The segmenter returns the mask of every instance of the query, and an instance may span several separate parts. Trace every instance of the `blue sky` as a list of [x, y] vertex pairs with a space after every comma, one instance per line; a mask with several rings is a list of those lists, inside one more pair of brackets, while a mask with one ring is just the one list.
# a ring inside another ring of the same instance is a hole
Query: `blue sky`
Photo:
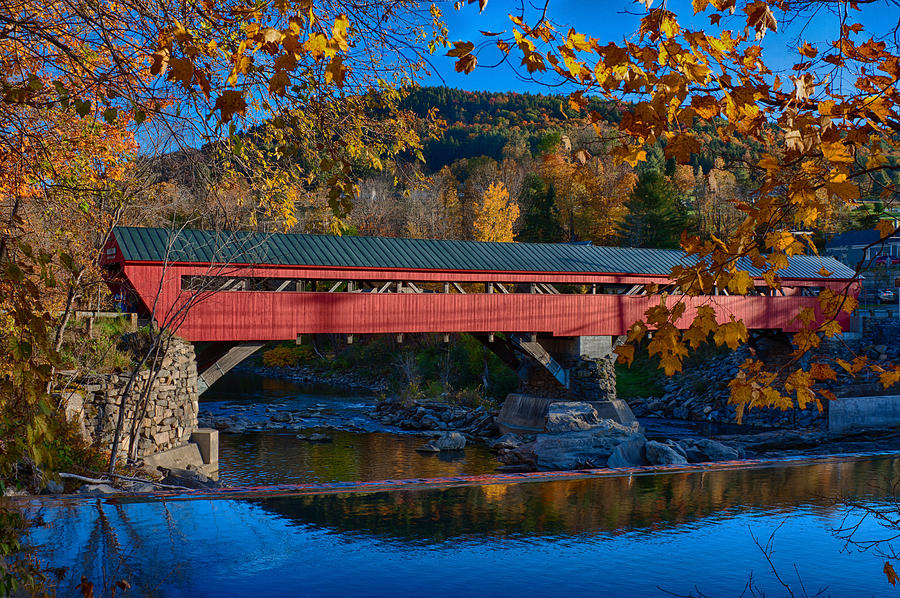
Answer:
[[[626, 0], [622, 2], [562, 0], [551, 0], [548, 13], [564, 32], [572, 25], [578, 31], [598, 38], [603, 43], [622, 41], [633, 36], [638, 27], [643, 6]], [[796, 48], [798, 39], [810, 42], [822, 52], [827, 48], [825, 41], [833, 38], [839, 27], [839, 17], [821, 5], [817, 12], [808, 14], [792, 23], [784, 23], [781, 13], [775, 12], [780, 24], [778, 34], [769, 33], [763, 42], [769, 63], [778, 68], [788, 69], [795, 61], [791, 51]], [[435, 73], [425, 79], [425, 84], [442, 85], [471, 90], [538, 92], [546, 93], [555, 90], [516, 77], [515, 71], [508, 63], [495, 68], [478, 68], [470, 75], [456, 73], [453, 67], [454, 59], [436, 54], [433, 58]], [[520, 5], [518, 1], [490, 0], [483, 13], [479, 13], [477, 4], [468, 5], [458, 12], [446, 3], [444, 15], [449, 27], [451, 40], [467, 40], [492, 39], [481, 37], [479, 30], [512, 33], [512, 24], [507, 16], [512, 12], [517, 12]], [[872, 32], [861, 35], [860, 40], [894, 27], [900, 17], [900, 7], [892, 2], [883, 2], [873, 6], [862, 6], [861, 12], [851, 11], [849, 22], [860, 21]], [[709, 25], [708, 16], [711, 11], [695, 16], [688, 0], [669, 1], [667, 7], [677, 13], [681, 21], [693, 27]], [[492, 49], [479, 54], [479, 65], [488, 64], [499, 56], [499, 52]], [[743, 28], [744, 13], [737, 13], [730, 21], [730, 27]], [[653, 6], [658, 6], [661, 0], [656, 0]], [[532, 7], [529, 14], [536, 14]]]

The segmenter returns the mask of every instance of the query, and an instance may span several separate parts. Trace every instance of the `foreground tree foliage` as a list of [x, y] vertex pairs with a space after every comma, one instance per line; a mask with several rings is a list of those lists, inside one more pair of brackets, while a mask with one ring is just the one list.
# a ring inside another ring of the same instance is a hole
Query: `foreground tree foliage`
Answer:
[[[327, 202], [333, 216], [317, 216], [332, 232], [346, 231], [353, 199], [361, 195], [359, 180], [372, 173], [388, 172], [395, 180], [417, 172], [402, 165], [421, 157], [424, 141], [440, 123], [433, 111], [419, 117], [401, 107], [406, 89], [424, 70], [428, 54], [446, 51], [459, 71], [472, 72], [481, 52], [498, 51], [534, 79], [571, 88], [565, 115], [583, 112], [595, 132], [589, 144], [547, 140], [542, 177], [556, 195], [564, 237], [614, 238], [626, 213], [623, 203], [636, 183], [632, 169], [661, 155], [676, 186], [705, 185], [704, 198], [716, 201], [716, 217], [681, 235], [680, 244], [699, 261], [672, 272], [680, 291], [688, 295], [711, 294], [716, 287], [738, 295], [754, 287], [744, 264], [762, 269], [765, 283], [776, 289], [789, 255], [816, 250], [809, 237], [794, 232], [816, 227], [856, 204], [862, 192], [893, 198], [897, 147], [900, 57], [890, 30], [869, 32], [853, 19], [859, 6], [855, 2], [695, 0], [685, 15], [644, 0], [638, 32], [626, 42], [600, 40], [554, 21], [548, 6], [516, 5], [508, 32], [485, 32], [485, 43], [449, 42], [439, 3], [276, 0], [248, 4], [239, 0], [175, 1], [63, 0], [38, 4], [22, 0], [0, 6], [0, 159], [4, 167], [0, 260], [9, 273], [21, 272], [40, 287], [44, 269], [25, 268], [29, 250], [65, 277], [33, 312], [41, 317], [7, 320], [24, 339], [52, 333], [76, 298], [100, 279], [86, 275], [107, 230], [142, 199], [172, 197], [151, 178], [135, 177], [138, 148], [146, 158], [155, 145], [202, 146], [208, 159], [207, 200], [243, 206], [232, 225], [265, 229], [293, 227], [299, 211]], [[804, 404], [832, 397], [814, 384], [835, 376], [834, 365], [858, 373], [869, 369], [886, 385], [900, 380], [900, 369], [869, 364], [863, 359], [796, 367], [801, 355], [841, 331], [834, 318], [856, 307], [851, 294], [824, 291], [818, 308], [797, 315], [803, 324], [783, 394], [772, 388], [777, 375], [750, 361], [732, 385], [733, 399], [740, 406]], [[633, 327], [628, 339], [636, 343], [655, 330], [649, 346], [667, 372], [678, 371], [687, 350], [708, 342], [736, 346], [749, 336], [740, 321], [716, 322], [705, 308], [688, 312], [681, 303], [664, 301]], [[473, 208], [497, 179], [517, 197], [525, 174], [510, 166], [484, 167], [455, 191], [449, 178], [440, 199], [408, 228], [419, 235], [456, 235], [433, 224], [434, 214], [461, 214], [452, 228], [474, 236], [477, 217]], [[794, 67], [778, 72], [766, 44], [785, 20], [798, 20], [821, 8], [836, 26], [828, 43], [798, 42]], [[55, 368], [52, 347], [27, 356], [16, 343], [4, 342], [3, 375], [28, 367]], [[678, 170], [731, 140], [753, 148], [722, 167]], [[724, 173], [738, 168], [745, 194]], [[631, 361], [633, 344], [619, 348], [620, 359]], [[3, 314], [11, 314], [15, 297], [4, 295]], [[15, 238], [24, 235], [38, 249], [24, 250]], [[889, 220], [876, 223], [885, 237], [894, 231]], [[581, 233], [574, 222], [584, 216], [591, 224]], [[537, 201], [528, 210], [553, 212]], [[615, 105], [615, 119], [599, 108]], [[674, 325], [681, 320], [692, 323], [683, 332]], [[539, 237], [559, 235], [552, 230], [534, 232]]]
[[[613, 146], [612, 154], [633, 166], [647, 159], [647, 146], [664, 143], [666, 156], [684, 165], [705, 148], [697, 126], [711, 127], [720, 140], [752, 140], [766, 149], [756, 162], [744, 164], [760, 182], [749, 197], [733, 202], [743, 219], [723, 238], [683, 234], [680, 244], [698, 263], [672, 271], [680, 290], [688, 295], [710, 294], [715, 287], [744, 295], [753, 285], [743, 263], [762, 269], [766, 285], [775, 289], [791, 255], [816, 250], [808, 236], [794, 234], [821, 224], [843, 206], [855, 207], [862, 186], [870, 187], [878, 173], [894, 170], [900, 129], [900, 60], [895, 19], [889, 19], [884, 30], [870, 32], [857, 19], [862, 2], [693, 0], [691, 9], [679, 13], [643, 0], [639, 32], [625, 42], [602, 40], [554, 22], [546, 6], [526, 5], [510, 18], [510, 35], [490, 35], [481, 47], [493, 46], [535, 79], [571, 87], [570, 106], [584, 106], [589, 96], [629, 101], [612, 136], [601, 127], [598, 113], [587, 115]], [[732, 384], [732, 400], [741, 408], [766, 405], [784, 407], [835, 398], [828, 391], [815, 389], [815, 382], [835, 378], [834, 363], [814, 363], [805, 369], [798, 366], [800, 357], [842, 331], [834, 318], [857, 307], [852, 294], [827, 291], [822, 291], [818, 308], [797, 314], [803, 328], [795, 336], [796, 350], [786, 372], [785, 394], [771, 385], [778, 375], [749, 360]], [[704, 308], [688, 314], [683, 303], [668, 304], [663, 301], [632, 327], [628, 340], [638, 342], [655, 329], [649, 348], [667, 372], [679, 371], [686, 351], [709, 341], [735, 346], [749, 337], [741, 322], [717, 323]], [[769, 45], [781, 22], [808, 19], [830, 19], [832, 38], [816, 44], [801, 39], [791, 50], [797, 62], [782, 72], [775, 67], [785, 56]], [[868, 369], [886, 386], [900, 381], [900, 366], [885, 368], [860, 357], [852, 363], [836, 359], [836, 365], [856, 374]], [[460, 40], [448, 53], [461, 71], [470, 72], [479, 62], [474, 42]], [[896, 232], [892, 220], [876, 223], [884, 238]], [[631, 344], [618, 348], [620, 359], [630, 363], [635, 349]], [[887, 199], [897, 191], [888, 183], [877, 191]], [[686, 318], [693, 324], [680, 332], [673, 323]]]
[[0, 265], [4, 274], [0, 307], [3, 444], [0, 448], [0, 470], [5, 471], [24, 456], [53, 467], [49, 459], [40, 458], [50, 430], [45, 419], [62, 411], [48, 396], [65, 326], [72, 309], [84, 303], [88, 291], [100, 292], [95, 263], [111, 226], [158, 209], [153, 202], [167, 193], [144, 170], [154, 153], [202, 145], [207, 159], [205, 184], [215, 202], [237, 187], [237, 203], [248, 205], [237, 227], [286, 228], [296, 222], [296, 211], [323, 189], [338, 233], [361, 171], [394, 171], [394, 158], [402, 154], [414, 159], [434, 122], [397, 109], [404, 90], [422, 66], [422, 55], [444, 36], [437, 9], [416, 3], [280, 2], [251, 5], [235, 0], [219, 2], [139, 2], [63, 0], [44, 3], [17, 1], [0, 5], [0, 162], [4, 170], [0, 186]]

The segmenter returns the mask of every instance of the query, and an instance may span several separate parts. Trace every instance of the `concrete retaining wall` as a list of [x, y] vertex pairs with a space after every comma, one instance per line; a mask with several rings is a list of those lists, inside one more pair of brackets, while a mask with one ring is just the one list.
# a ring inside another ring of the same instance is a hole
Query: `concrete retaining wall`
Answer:
[[856, 430], [886, 428], [900, 426], [900, 395], [880, 395], [878, 396], [842, 397], [830, 402], [828, 406], [828, 429], [832, 432], [844, 432]]

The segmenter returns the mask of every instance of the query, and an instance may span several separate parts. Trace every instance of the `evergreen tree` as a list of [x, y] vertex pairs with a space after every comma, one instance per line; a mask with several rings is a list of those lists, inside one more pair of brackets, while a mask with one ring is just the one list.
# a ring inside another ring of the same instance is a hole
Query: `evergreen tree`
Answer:
[[526, 178], [524, 183], [520, 203], [526, 208], [521, 228], [516, 236], [516, 240], [520, 242], [541, 243], [560, 242], [563, 237], [563, 231], [558, 219], [559, 211], [556, 202], [556, 193], [553, 185], [547, 185], [542, 178], [534, 174], [529, 174]]
[[663, 174], [657, 170], [649, 170], [640, 175], [629, 201], [626, 205], [629, 211], [621, 226], [621, 237], [624, 245], [636, 247], [661, 248], [678, 248], [681, 234], [688, 227], [689, 219], [687, 211], [678, 188]]

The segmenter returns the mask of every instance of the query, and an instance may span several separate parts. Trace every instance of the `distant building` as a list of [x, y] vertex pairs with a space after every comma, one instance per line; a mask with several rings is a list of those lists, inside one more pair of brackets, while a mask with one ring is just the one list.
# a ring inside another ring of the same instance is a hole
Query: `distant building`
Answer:
[[852, 268], [859, 268], [862, 287], [859, 298], [862, 303], [879, 302], [878, 290], [893, 289], [895, 279], [900, 273], [900, 234], [896, 234], [883, 240], [880, 239], [880, 231], [873, 229], [862, 231], [851, 231], [838, 236], [826, 244], [825, 255], [832, 257]]
[[900, 234], [896, 234], [880, 242], [880, 232], [874, 229], [862, 231], [852, 231], [836, 236], [826, 244], [825, 254], [836, 259], [849, 266], [855, 268], [861, 263], [864, 270], [881, 265], [892, 266], [896, 267], [900, 257]]

